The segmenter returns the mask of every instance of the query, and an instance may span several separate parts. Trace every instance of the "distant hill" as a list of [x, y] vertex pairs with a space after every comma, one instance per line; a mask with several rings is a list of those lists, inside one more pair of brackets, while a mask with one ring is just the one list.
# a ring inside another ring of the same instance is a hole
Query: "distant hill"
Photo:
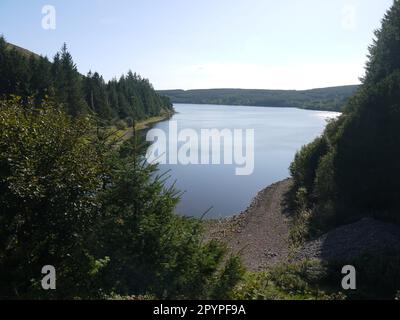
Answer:
[[11, 50], [14, 49], [22, 55], [28, 58], [31, 56], [33, 56], [37, 58], [40, 58], [40, 55], [37, 54], [24, 48], [18, 46], [7, 42], [6, 44], [7, 48]]
[[267, 90], [245, 89], [215, 89], [193, 90], [160, 90], [159, 93], [170, 98], [173, 103], [213, 104], [224, 105], [266, 106], [271, 107], [293, 107], [305, 109], [322, 110], [337, 111], [341, 111], [347, 101], [358, 89], [358, 85], [323, 88], [299, 91], [295, 90]]

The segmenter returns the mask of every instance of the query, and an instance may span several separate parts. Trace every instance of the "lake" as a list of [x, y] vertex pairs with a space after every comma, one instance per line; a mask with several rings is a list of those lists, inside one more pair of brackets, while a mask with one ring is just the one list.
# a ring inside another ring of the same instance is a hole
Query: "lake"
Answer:
[[289, 177], [289, 166], [293, 159], [296, 152], [305, 144], [310, 142], [324, 131], [327, 119], [337, 117], [339, 113], [331, 112], [304, 110], [292, 108], [281, 108], [209, 105], [175, 104], [174, 107], [177, 112], [170, 120], [157, 123], [153, 127], [168, 133], [171, 121], [176, 121], [178, 130], [187, 129], [192, 129], [200, 133], [202, 129], [244, 129], [254, 129], [254, 170], [252, 174], [244, 176], [235, 175], [235, 164], [200, 164], [196, 165], [170, 164], [163, 164], [159, 166], [161, 172], [168, 170], [171, 177], [169, 183], [176, 181], [176, 187], [180, 190], [185, 192], [176, 210], [180, 214], [199, 217], [212, 206], [212, 210], [207, 213], [207, 218], [217, 218], [231, 216], [239, 213], [248, 207], [253, 197], [262, 189], [275, 182]]

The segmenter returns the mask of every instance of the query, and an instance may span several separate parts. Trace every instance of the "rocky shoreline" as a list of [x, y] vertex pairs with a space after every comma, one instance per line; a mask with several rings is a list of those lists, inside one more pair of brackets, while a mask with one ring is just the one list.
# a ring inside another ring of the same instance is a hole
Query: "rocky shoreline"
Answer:
[[259, 192], [246, 210], [239, 214], [229, 218], [204, 221], [205, 229], [205, 240], [217, 240], [226, 244], [230, 253], [239, 255], [246, 268], [251, 271], [262, 270], [269, 266], [286, 261], [298, 261], [306, 259], [318, 259], [324, 261], [351, 261], [355, 258], [365, 253], [376, 254], [395, 250], [400, 252], [400, 226], [383, 222], [370, 218], [364, 218], [353, 223], [335, 228], [315, 239], [307, 242], [300, 248], [294, 250], [289, 239], [290, 227], [290, 211], [287, 204], [287, 196], [293, 183], [290, 178], [271, 185]]
[[383, 253], [387, 251], [400, 251], [400, 227], [396, 225], [379, 221], [371, 218], [364, 218], [356, 222], [336, 228], [326, 233], [320, 237], [304, 244], [304, 245], [295, 256], [295, 260], [314, 259], [318, 259], [326, 261], [332, 261], [351, 262], [354, 258], [366, 253], [374, 255]]
[[271, 185], [259, 192], [246, 210], [239, 214], [229, 218], [205, 221], [206, 240], [214, 239], [225, 243], [232, 254], [239, 254], [245, 266], [250, 270], [254, 271], [259, 270], [267, 266], [281, 261], [287, 258], [289, 253], [289, 219], [286, 215], [285, 196], [290, 189], [292, 182], [290, 178]]

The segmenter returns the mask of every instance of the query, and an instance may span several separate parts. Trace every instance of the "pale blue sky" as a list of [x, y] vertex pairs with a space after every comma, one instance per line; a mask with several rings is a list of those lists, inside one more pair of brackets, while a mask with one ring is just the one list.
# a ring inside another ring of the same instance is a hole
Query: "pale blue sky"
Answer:
[[[241, 88], [301, 89], [358, 83], [358, 78], [362, 75], [367, 53], [367, 46], [371, 44], [374, 30], [380, 26], [381, 19], [394, 0], [201, 0], [28, 0], [0, 0], [0, 32], [8, 41], [52, 58], [64, 41], [68, 45], [80, 72], [97, 71], [107, 79], [118, 76], [131, 69], [150, 79], [156, 89], [184, 89], [228, 87]], [[56, 30], [46, 30], [42, 28], [42, 9], [43, 5], [53, 5], [56, 10]]]

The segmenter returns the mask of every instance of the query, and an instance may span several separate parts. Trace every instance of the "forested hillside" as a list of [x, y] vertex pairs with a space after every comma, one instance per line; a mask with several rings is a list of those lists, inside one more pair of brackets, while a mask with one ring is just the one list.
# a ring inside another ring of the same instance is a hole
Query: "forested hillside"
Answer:
[[[369, 49], [369, 59], [366, 65], [366, 75], [361, 86], [354, 97], [350, 99], [339, 118], [329, 123], [323, 135], [310, 144], [303, 147], [291, 165], [291, 172], [294, 179], [293, 202], [295, 210], [292, 237], [293, 242], [302, 245], [305, 241], [304, 253], [316, 243], [320, 243], [310, 251], [319, 252], [327, 259], [333, 259], [329, 264], [328, 278], [333, 279], [341, 266], [348, 264], [356, 267], [357, 273], [357, 289], [350, 293], [349, 297], [372, 299], [398, 299], [400, 295], [400, 280], [398, 271], [400, 258], [398, 242], [398, 227], [393, 224], [400, 224], [400, 34], [400, 2], [397, 0], [385, 15], [380, 29], [375, 32], [375, 38]], [[340, 251], [344, 253], [333, 258], [328, 257]]]
[[305, 109], [325, 110], [334, 111], [341, 111], [342, 107], [346, 104], [348, 98], [354, 94], [358, 87], [355, 85], [353, 86], [347, 86], [317, 89], [300, 91], [292, 90], [259, 90], [237, 89], [218, 89], [196, 90], [171, 90], [159, 91], [159, 93], [168, 96], [172, 102], [177, 103], [210, 104], [227, 105], [262, 106], [277, 107], [293, 107]]
[[5, 39], [1, 36], [0, 41], [0, 96], [4, 97], [14, 95], [21, 97], [25, 100], [31, 98], [38, 103], [46, 99], [54, 102], [62, 108], [69, 114], [74, 116], [87, 113], [95, 113], [102, 119], [106, 121], [118, 119], [124, 120], [129, 124], [134, 120], [138, 120], [148, 117], [158, 115], [163, 112], [172, 110], [172, 105], [169, 99], [156, 93], [148, 80], [130, 71], [120, 78], [105, 82], [100, 74], [90, 72], [85, 76], [79, 74], [71, 56], [65, 44], [56, 55], [51, 63], [46, 57], [39, 56], [19, 47], [6, 43]]
[[[147, 146], [133, 128], [131, 138], [124, 142], [109, 126], [115, 118], [129, 122], [172, 110], [169, 99], [158, 95], [147, 80], [131, 72], [117, 80], [106, 82], [96, 73], [81, 76], [65, 46], [54, 58], [53, 62], [10, 45], [0, 38], [0, 299], [81, 299], [218, 298], [222, 299], [231, 297], [233, 288], [242, 277], [243, 271], [238, 258], [226, 256], [226, 249], [220, 243], [203, 241], [201, 221], [176, 215], [174, 211], [181, 192], [165, 185], [166, 176], [158, 172], [157, 165], [147, 163], [144, 156]], [[43, 290], [41, 283], [43, 266], [53, 266], [56, 271], [56, 290]]]
[[299, 208], [310, 212], [307, 233], [312, 234], [367, 216], [399, 223], [400, 215], [400, 107], [400, 2], [395, 1], [393, 6], [384, 17], [381, 28], [375, 34], [376, 38], [370, 48], [369, 60], [366, 66], [366, 75], [360, 88], [355, 96], [347, 103], [342, 116], [328, 125], [323, 135], [312, 143], [304, 147], [297, 155], [291, 169], [295, 182]]

